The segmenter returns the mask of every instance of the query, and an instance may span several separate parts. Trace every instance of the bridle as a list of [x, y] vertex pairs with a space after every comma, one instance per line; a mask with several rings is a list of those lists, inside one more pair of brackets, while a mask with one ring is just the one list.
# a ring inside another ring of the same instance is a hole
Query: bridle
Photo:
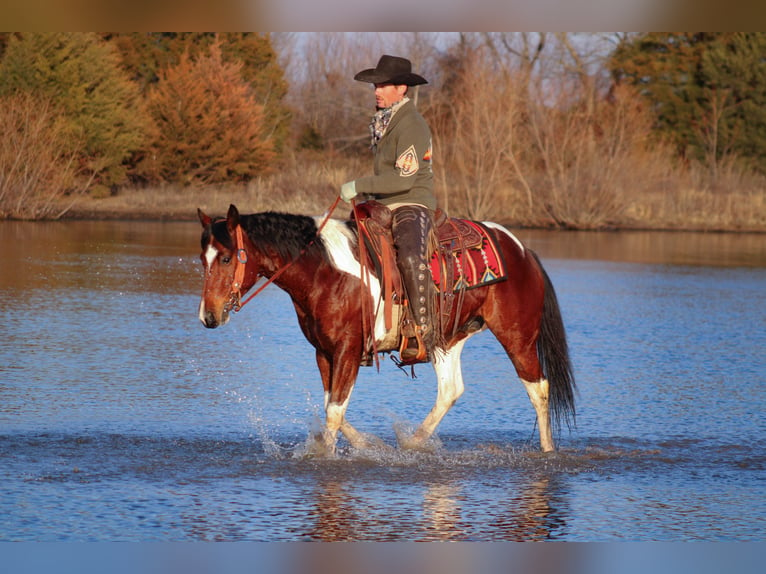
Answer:
[[243, 228], [238, 224], [235, 230], [235, 247], [236, 259], [234, 276], [231, 287], [229, 299], [223, 308], [227, 311], [232, 309], [236, 312], [240, 310], [243, 303], [241, 303], [241, 291], [246, 269], [248, 258], [247, 252], [244, 247]]
[[224, 310], [233, 310], [237, 313], [245, 305], [272, 283], [296, 262], [316, 240], [325, 226], [340, 201], [339, 195], [330, 207], [318, 228], [315, 236], [300, 252], [296, 257], [280, 267], [263, 283], [243, 301], [241, 300], [242, 294], [242, 285], [244, 280], [248, 258], [247, 252], [244, 246], [244, 231], [239, 223], [235, 230], [235, 247], [236, 259], [234, 277], [231, 285], [229, 299], [224, 306]]

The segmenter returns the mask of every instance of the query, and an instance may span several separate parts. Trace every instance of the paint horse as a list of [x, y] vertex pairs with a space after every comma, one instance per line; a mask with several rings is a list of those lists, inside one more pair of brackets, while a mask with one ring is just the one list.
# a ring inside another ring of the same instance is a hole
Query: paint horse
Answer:
[[[363, 309], [379, 309], [382, 295], [381, 280], [360, 264], [359, 238], [355, 222], [300, 215], [269, 212], [243, 215], [231, 204], [226, 217], [213, 219], [198, 209], [199, 218], [204, 230], [201, 237], [201, 259], [204, 270], [204, 285], [198, 316], [205, 326], [212, 329], [228, 322], [232, 310], [239, 310], [240, 298], [264, 276], [290, 295], [303, 333], [313, 346], [324, 389], [325, 427], [317, 436], [316, 453], [334, 454], [340, 431], [355, 449], [382, 445], [381, 441], [358, 431], [345, 419], [349, 401], [366, 348]], [[460, 356], [467, 339], [488, 328], [498, 340], [512, 362], [536, 412], [541, 450], [554, 451], [553, 429], [575, 421], [574, 381], [563, 322], [554, 288], [537, 255], [499, 224], [484, 222], [508, 269], [507, 279], [462, 292], [460, 305], [451, 305], [450, 329], [445, 333], [443, 346], [436, 349], [431, 359], [438, 383], [436, 403], [412, 436], [398, 440], [403, 448], [429, 448], [428, 443], [440, 422], [464, 391]], [[374, 322], [374, 337], [381, 340], [386, 334], [380, 316]]]

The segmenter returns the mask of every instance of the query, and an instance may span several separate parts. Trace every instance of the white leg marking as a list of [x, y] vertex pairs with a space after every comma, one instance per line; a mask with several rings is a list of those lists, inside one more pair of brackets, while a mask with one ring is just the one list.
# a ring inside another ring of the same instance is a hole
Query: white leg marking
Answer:
[[349, 402], [350, 396], [342, 403], [329, 402], [326, 408], [326, 419], [328, 428], [335, 432], [339, 429], [344, 417]]
[[468, 337], [460, 341], [447, 351], [436, 350], [433, 360], [433, 365], [437, 378], [437, 398], [434, 406], [415, 433], [415, 440], [426, 441], [433, 433], [445, 415], [464, 392], [464, 385], [461, 367], [461, 354]]
[[437, 400], [454, 402], [461, 396], [464, 390], [464, 384], [462, 376], [461, 363], [461, 354], [465, 344], [470, 336], [463, 339], [446, 351], [437, 350], [434, 354], [434, 358], [433, 365], [437, 376], [439, 396]]
[[[329, 219], [322, 231], [321, 236], [330, 256], [333, 265], [338, 269], [360, 279], [362, 278], [361, 266], [351, 246], [354, 240], [353, 236], [344, 223], [334, 219]], [[371, 275], [365, 278], [373, 303], [373, 308], [378, 309], [381, 298], [381, 286], [379, 280]], [[374, 338], [380, 342], [386, 335], [384, 314], [381, 312], [376, 315]], [[321, 218], [315, 218], [317, 225], [321, 224]]]
[[536, 411], [540, 437], [540, 441], [541, 449], [546, 452], [555, 450], [552, 432], [549, 410], [549, 384], [548, 380], [544, 378], [536, 382], [522, 381], [525, 387], [530, 400]]
[[325, 429], [322, 435], [325, 448], [328, 453], [334, 453], [336, 446], [338, 433], [344, 421], [345, 412], [349, 402], [350, 396], [342, 403], [328, 402], [326, 409], [326, 420]]
[[524, 245], [522, 243], [514, 234], [504, 227], [498, 224], [493, 222], [482, 222], [485, 226], [501, 231], [507, 235], [516, 243], [520, 250], [524, 253], [525, 249]]

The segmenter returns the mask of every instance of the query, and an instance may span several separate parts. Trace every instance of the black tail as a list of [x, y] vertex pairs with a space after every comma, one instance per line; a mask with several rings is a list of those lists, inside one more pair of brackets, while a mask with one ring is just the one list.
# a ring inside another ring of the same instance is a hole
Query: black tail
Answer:
[[555, 290], [549, 277], [537, 255], [532, 252], [544, 278], [544, 293], [543, 312], [539, 337], [537, 343], [537, 351], [544, 375], [548, 379], [550, 392], [549, 401], [552, 419], [555, 428], [560, 429], [562, 419], [570, 429], [575, 423], [575, 413], [574, 393], [576, 387], [568, 347], [565, 330]]

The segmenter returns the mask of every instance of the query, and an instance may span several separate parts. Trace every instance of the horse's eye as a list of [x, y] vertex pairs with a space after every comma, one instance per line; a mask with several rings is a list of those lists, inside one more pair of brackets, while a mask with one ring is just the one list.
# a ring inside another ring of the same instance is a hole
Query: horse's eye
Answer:
[[222, 262], [225, 264], [229, 264], [231, 261], [231, 257], [227, 256], [223, 256], [225, 257], [222, 257]]

